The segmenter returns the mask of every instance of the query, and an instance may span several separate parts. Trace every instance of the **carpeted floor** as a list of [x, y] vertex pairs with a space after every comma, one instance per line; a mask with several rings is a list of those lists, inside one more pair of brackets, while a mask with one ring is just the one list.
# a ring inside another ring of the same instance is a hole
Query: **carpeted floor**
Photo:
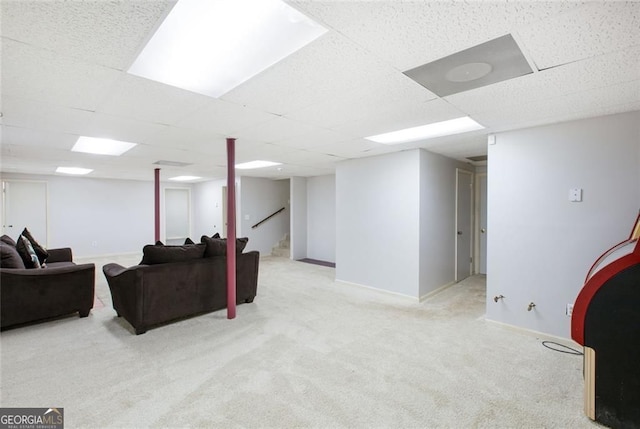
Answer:
[[2, 332], [0, 337], [1, 403], [3, 407], [64, 407], [66, 428], [212, 427], [217, 428], [597, 428], [582, 412], [582, 357], [553, 352], [541, 345], [542, 336], [489, 323], [484, 320], [485, 277], [478, 275], [455, 285], [421, 303], [333, 281], [335, 269], [271, 257], [261, 258], [258, 295], [254, 303], [239, 306], [236, 320], [226, 320], [226, 309], [153, 329], [140, 336], [133, 335], [130, 325], [115, 316], [101, 266], [112, 261], [133, 266], [141, 257], [133, 256], [97, 261], [96, 293], [105, 306], [93, 310], [89, 318], [70, 317]]

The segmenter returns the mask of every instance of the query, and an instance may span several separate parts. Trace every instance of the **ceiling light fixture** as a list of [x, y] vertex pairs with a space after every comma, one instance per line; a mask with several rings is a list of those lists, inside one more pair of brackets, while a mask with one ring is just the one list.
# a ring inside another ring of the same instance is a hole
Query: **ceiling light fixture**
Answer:
[[310, 43], [328, 31], [295, 9], [279, 0], [216, 1], [206, 0], [179, 0], [129, 69], [129, 73], [177, 87], [216, 98], [227, 92]]
[[256, 161], [252, 161], [238, 164], [235, 165], [236, 169], [254, 169], [268, 167], [277, 165], [281, 165], [281, 163], [259, 160], [254, 160]]
[[444, 136], [468, 132], [485, 128], [467, 116], [459, 118], [425, 125], [367, 137], [365, 139], [379, 143], [386, 144], [396, 144], [434, 138]]
[[177, 177], [170, 178], [167, 180], [178, 181], [191, 181], [201, 179], [201, 177], [197, 176], [175, 176]]
[[119, 156], [125, 152], [136, 146], [136, 143], [127, 142], [110, 139], [80, 136], [71, 150], [75, 152], [79, 152], [104, 155]]
[[74, 175], [84, 175], [89, 173], [93, 171], [93, 169], [82, 168], [78, 167], [57, 167], [56, 172], [56, 173], [60, 173]]

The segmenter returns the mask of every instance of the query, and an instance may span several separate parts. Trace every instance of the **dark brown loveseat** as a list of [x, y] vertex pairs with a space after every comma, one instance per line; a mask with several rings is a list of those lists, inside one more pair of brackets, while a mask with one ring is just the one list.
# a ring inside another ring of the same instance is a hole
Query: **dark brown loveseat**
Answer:
[[[216, 244], [207, 245], [203, 243], [178, 246], [146, 245], [143, 250], [144, 254], [141, 264], [128, 268], [112, 263], [104, 266], [103, 271], [109, 285], [115, 311], [132, 325], [137, 335], [145, 333], [149, 327], [182, 318], [222, 309], [227, 306], [226, 274], [226, 255], [216, 255]], [[236, 300], [238, 304], [252, 302], [256, 296], [259, 260], [259, 253], [255, 251], [237, 254], [237, 271]]]
[[94, 264], [76, 264], [72, 262], [72, 252], [70, 248], [48, 249], [48, 257], [46, 261], [46, 268], [14, 268], [9, 268], [7, 253], [11, 252], [10, 245], [4, 239], [1, 243], [3, 256], [0, 271], [0, 323], [2, 329], [15, 325], [60, 316], [77, 312], [80, 317], [87, 317], [93, 307], [94, 299], [95, 269]]

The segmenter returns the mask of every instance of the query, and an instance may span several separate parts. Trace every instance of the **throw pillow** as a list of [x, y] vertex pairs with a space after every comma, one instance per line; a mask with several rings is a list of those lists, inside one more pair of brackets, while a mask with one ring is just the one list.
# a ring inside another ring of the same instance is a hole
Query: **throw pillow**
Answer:
[[16, 249], [24, 263], [25, 268], [41, 268], [41, 265], [37, 255], [31, 243], [25, 236], [21, 235], [18, 239], [18, 242], [16, 246]]
[[0, 237], [0, 241], [5, 243], [15, 248], [16, 244], [16, 243], [12, 238], [7, 235], [3, 235]]
[[5, 268], [17, 268], [24, 269], [25, 265], [21, 257], [15, 247], [8, 244], [2, 239], [0, 242], [0, 267]]
[[221, 238], [221, 237], [219, 233], [215, 233], [211, 238]]
[[[200, 241], [206, 245], [206, 250], [204, 256], [207, 257], [223, 256], [226, 255], [226, 239], [218, 238], [213, 238], [206, 236], [202, 236]], [[241, 238], [236, 238], [236, 254], [242, 253], [246, 246], [248, 242], [248, 237]]]
[[34, 249], [37, 256], [40, 264], [44, 263], [49, 256], [47, 250], [38, 243], [33, 237], [26, 227], [25, 227], [22, 233], [22, 236], [26, 237], [29, 241]]
[[185, 245], [190, 244], [195, 244], [190, 238], [186, 238], [184, 243]]
[[205, 250], [205, 245], [201, 244], [195, 244], [191, 245], [174, 246], [152, 245], [146, 245], [143, 249], [143, 258], [139, 265], [151, 265], [176, 262], [180, 262], [203, 258]]
[[158, 240], [158, 241], [155, 242], [155, 245], [159, 246], [163, 246], [164, 244], [164, 243]]

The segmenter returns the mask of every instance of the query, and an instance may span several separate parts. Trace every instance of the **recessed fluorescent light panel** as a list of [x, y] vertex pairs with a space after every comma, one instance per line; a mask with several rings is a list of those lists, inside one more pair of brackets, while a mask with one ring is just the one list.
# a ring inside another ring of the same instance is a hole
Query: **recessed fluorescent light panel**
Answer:
[[198, 93], [217, 98], [323, 35], [327, 30], [280, 0], [179, 0], [128, 70], [132, 74]]
[[430, 124], [368, 137], [365, 139], [384, 144], [396, 144], [415, 141], [468, 132], [485, 128], [467, 116], [455, 119]]
[[60, 173], [74, 175], [84, 175], [89, 173], [93, 171], [92, 169], [83, 168], [75, 167], [58, 167], [57, 166], [56, 173]]
[[95, 154], [117, 156], [121, 155], [125, 152], [136, 146], [136, 143], [125, 142], [121, 141], [103, 138], [99, 138], [80, 136], [71, 150], [77, 152], [81, 152]]
[[177, 177], [170, 178], [167, 180], [178, 181], [191, 181], [201, 179], [201, 177], [197, 176], [175, 176]]
[[259, 160], [255, 160], [257, 161], [254, 161], [238, 164], [237, 163], [235, 167], [238, 169], [254, 169], [268, 167], [277, 165], [281, 165], [281, 163]]

